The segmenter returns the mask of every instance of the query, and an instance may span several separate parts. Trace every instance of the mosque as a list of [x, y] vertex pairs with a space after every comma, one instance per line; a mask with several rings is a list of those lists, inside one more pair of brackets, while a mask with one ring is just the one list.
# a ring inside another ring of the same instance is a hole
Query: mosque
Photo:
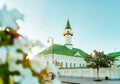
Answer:
[[53, 62], [53, 61], [57, 63], [57, 64], [61, 66], [60, 68], [73, 68], [86, 67], [86, 62], [84, 61], [84, 57], [88, 55], [88, 54], [80, 49], [76, 48], [73, 47], [72, 40], [73, 33], [70, 25], [69, 19], [68, 19], [64, 30], [63, 35], [65, 39], [65, 44], [63, 45], [58, 44], [54, 44], [45, 50], [40, 53], [43, 54], [47, 57], [48, 61], [49, 62]]
[[[51, 46], [41, 52], [40, 54], [45, 56], [47, 61], [47, 63], [53, 62], [52, 63], [56, 64], [57, 68], [58, 66], [59, 71], [59, 75], [61, 76], [78, 77], [93, 77], [93, 78], [97, 76], [97, 72], [96, 69], [88, 68], [86, 66], [87, 63], [84, 61], [84, 57], [88, 55], [86, 52], [78, 48], [74, 48], [72, 42], [72, 38], [74, 34], [73, 34], [72, 30], [69, 20], [69, 18], [66, 23], [65, 29], [64, 30], [63, 35], [65, 39], [65, 43], [64, 45], [56, 44], [53, 43]], [[109, 68], [100, 68], [100, 76], [101, 78], [105, 78], [107, 76], [108, 78], [115, 79], [120, 79], [120, 52], [112, 52], [114, 53], [109, 53], [106, 55], [112, 56], [116, 56], [116, 60], [114, 62], [113, 66]]]

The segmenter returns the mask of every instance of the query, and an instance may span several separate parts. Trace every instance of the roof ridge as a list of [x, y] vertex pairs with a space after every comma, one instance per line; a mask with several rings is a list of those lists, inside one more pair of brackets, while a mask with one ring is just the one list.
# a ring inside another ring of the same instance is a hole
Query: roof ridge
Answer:
[[82, 50], [77, 48], [70, 49], [65, 46], [66, 45], [57, 44], [53, 44], [53, 45], [49, 47], [45, 50], [42, 52], [40, 53], [43, 54], [51, 54], [52, 53], [62, 55], [70, 56], [74, 56], [76, 52], [79, 52], [83, 58], [84, 57], [88, 55], [88, 54]]

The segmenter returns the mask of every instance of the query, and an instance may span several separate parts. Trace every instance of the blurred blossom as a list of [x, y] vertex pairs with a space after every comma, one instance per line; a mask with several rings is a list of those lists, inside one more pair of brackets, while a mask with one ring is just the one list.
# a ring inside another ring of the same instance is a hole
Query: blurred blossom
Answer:
[[1, 46], [0, 49], [0, 64], [3, 63], [5, 63], [6, 62], [7, 52], [5, 47], [3, 46]]
[[32, 69], [37, 72], [40, 73], [41, 70], [45, 69], [45, 68], [47, 65], [47, 63], [44, 57], [43, 56], [37, 57], [39, 56], [34, 56], [36, 57], [32, 57], [34, 58], [30, 60], [30, 64]]
[[[42, 78], [40, 79], [39, 76], [46, 75], [46, 78], [44, 79], [48, 79], [51, 81], [46, 81], [45, 80], [46, 84], [61, 84], [61, 83], [58, 78], [57, 73], [58, 72], [55, 65], [51, 63], [47, 64], [47, 61], [45, 57], [41, 55], [39, 57], [39, 53], [43, 48], [44, 46], [41, 41], [37, 40], [33, 41], [30, 41], [28, 38], [24, 37], [20, 38], [16, 38], [16, 37], [20, 37], [17, 35], [19, 35], [16, 30], [19, 28], [18, 24], [15, 22], [19, 19], [23, 20], [24, 15], [20, 13], [17, 9], [7, 10], [7, 6], [5, 4], [1, 10], [0, 8], [0, 26], [2, 29], [0, 31], [2, 34], [0, 32], [1, 37], [0, 36], [0, 41], [4, 42], [0, 44], [0, 63], [2, 66], [2, 67], [0, 66], [0, 70], [1, 68], [3, 69], [2, 73], [0, 71], [0, 75], [6, 76], [6, 72], [8, 76], [10, 76], [11, 79], [10, 80], [13, 79], [14, 82], [18, 84], [40, 84], [40, 82], [42, 79]], [[51, 79], [53, 74], [55, 75], [54, 79]], [[2, 80], [6, 83], [4, 84], [8, 84], [9, 83], [5, 81], [7, 80]], [[33, 74], [37, 74], [37, 76], [33, 76]], [[4, 66], [5, 67], [4, 69], [2, 68]], [[42, 72], [42, 71], [46, 71], [47, 72]], [[41, 72], [42, 74], [42, 75], [40, 74]], [[9, 78], [7, 79], [8, 81], [9, 79]], [[25, 60], [28, 59], [30, 60]], [[5, 77], [1, 78], [2, 79]], [[14, 37], [15, 36], [15, 39]], [[13, 43], [10, 43], [11, 42]]]
[[13, 20], [14, 22], [18, 19], [24, 20], [23, 17], [24, 19], [24, 15], [20, 13], [17, 9], [12, 9], [14, 10], [10, 10], [9, 13], [11, 16], [12, 18], [13, 16]]
[[0, 25], [3, 29], [7, 27], [13, 28], [13, 29], [17, 30], [18, 26], [18, 23], [17, 25], [16, 20], [21, 19], [23, 20], [23, 17], [24, 15], [20, 13], [17, 9], [14, 9], [10, 11], [7, 10], [7, 6], [5, 4], [2, 9], [0, 11]]

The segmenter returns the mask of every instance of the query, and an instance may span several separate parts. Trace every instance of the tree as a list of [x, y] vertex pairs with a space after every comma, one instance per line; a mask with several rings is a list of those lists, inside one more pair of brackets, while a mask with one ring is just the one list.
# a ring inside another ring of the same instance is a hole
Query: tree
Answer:
[[99, 78], [99, 68], [103, 67], [108, 68], [106, 67], [111, 67], [113, 60], [114, 62], [114, 57], [110, 57], [104, 54], [104, 52], [101, 52], [94, 50], [94, 55], [92, 54], [85, 57], [84, 59], [87, 63], [87, 67], [95, 69], [96, 67], [97, 71], [97, 80], [101, 80]]

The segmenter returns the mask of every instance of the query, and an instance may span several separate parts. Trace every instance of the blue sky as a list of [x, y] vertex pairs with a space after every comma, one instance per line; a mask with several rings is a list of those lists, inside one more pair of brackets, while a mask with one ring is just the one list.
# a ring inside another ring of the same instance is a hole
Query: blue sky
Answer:
[[67, 18], [68, 17], [69, 17], [70, 23], [74, 34], [73, 37], [72, 42], [73, 40], [73, 46], [81, 49], [88, 53], [92, 53], [94, 49], [101, 51], [105, 51], [105, 53], [113, 52], [116, 47], [116, 51], [120, 51], [120, 38], [119, 40], [120, 35], [119, 30], [120, 32], [120, 0], [1, 0], [0, 3], [0, 9], [5, 3], [8, 7], [8, 9], [15, 8], [16, 8], [20, 11], [25, 15], [25, 20], [23, 21], [19, 21], [18, 24], [19, 24], [21, 28], [19, 32], [25, 36], [29, 37], [31, 39], [38, 39], [42, 41], [45, 45], [48, 45], [47, 41], [48, 37], [52, 37], [54, 38], [54, 42], [60, 44], [64, 44], [64, 40], [63, 33], [65, 26]]

